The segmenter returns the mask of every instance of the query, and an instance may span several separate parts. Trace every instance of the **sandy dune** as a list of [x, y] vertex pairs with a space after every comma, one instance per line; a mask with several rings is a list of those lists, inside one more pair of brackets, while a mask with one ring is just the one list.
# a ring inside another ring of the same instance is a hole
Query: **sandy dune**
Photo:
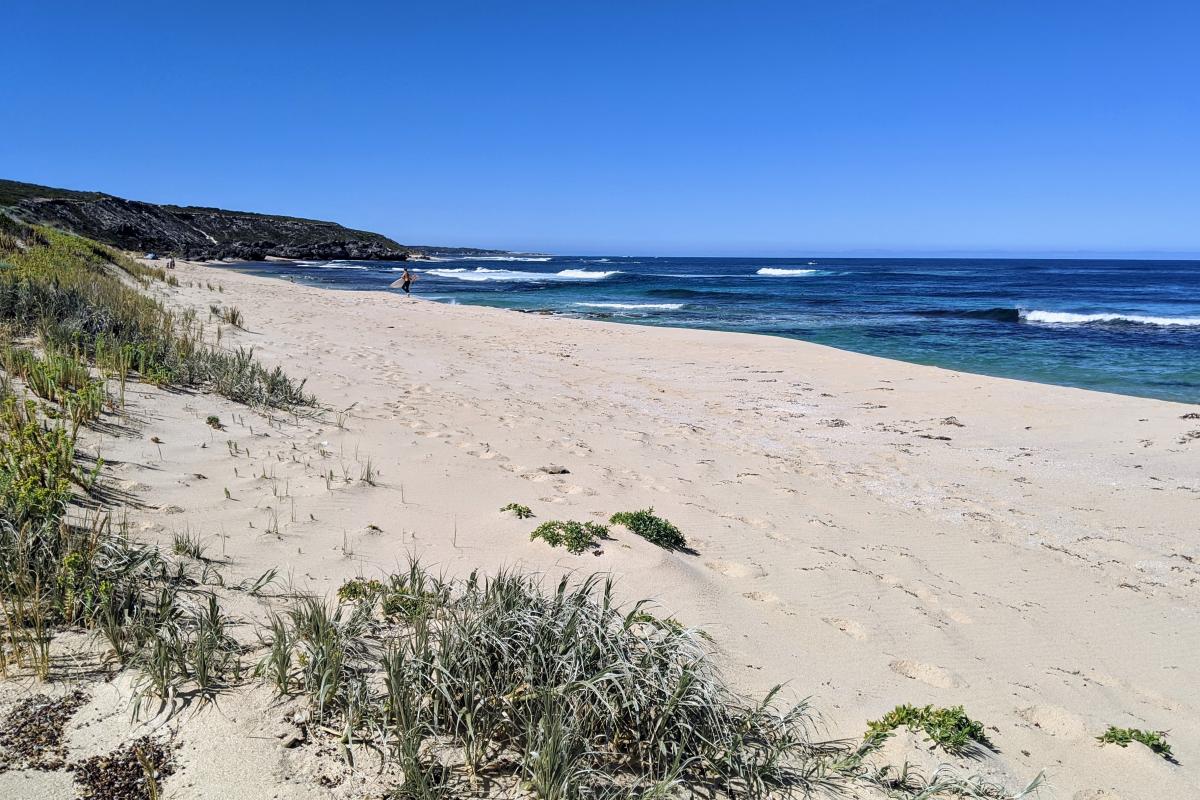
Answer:
[[[903, 702], [961, 705], [988, 725], [1005, 773], [1017, 780], [1046, 769], [1056, 798], [1190, 798], [1200, 794], [1200, 589], [1200, 442], [1195, 407], [996, 379], [878, 359], [772, 337], [638, 327], [417, 301], [386, 293], [327, 291], [183, 263], [172, 303], [237, 305], [249, 330], [223, 335], [297, 375], [329, 406], [350, 409], [344, 418], [268, 420], [211, 396], [150, 392], [134, 401], [139, 433], [100, 441], [123, 488], [144, 505], [129, 512], [140, 535], [168, 543], [176, 531], [200, 533], [233, 582], [277, 565], [299, 585], [329, 592], [347, 578], [390, 570], [412, 553], [452, 574], [515, 564], [550, 573], [612, 571], [626, 598], [653, 597], [669, 613], [712, 634], [733, 682], [755, 692], [785, 680], [826, 714], [830, 735], [861, 736], [866, 721]], [[219, 725], [184, 721], [183, 774], [173, 782], [176, 797], [329, 797], [303, 781], [304, 758], [247, 732], [271, 724], [270, 698], [255, 695], [241, 706], [223, 705]], [[680, 526], [696, 553], [666, 553], [618, 528], [599, 554], [574, 556], [528, 539], [533, 523], [554, 518], [589, 520], [648, 505]], [[1101, 747], [1093, 738], [1111, 724], [1169, 731], [1180, 764], [1171, 764], [1140, 748]], [[244, 737], [247, 770], [213, 770], [211, 748]], [[539, 519], [523, 522], [497, 512], [511, 500], [530, 505]], [[0, 775], [0, 793], [21, 797], [15, 775]], [[226, 430], [204, 424], [216, 413]], [[349, 782], [334, 794], [356, 797]]]

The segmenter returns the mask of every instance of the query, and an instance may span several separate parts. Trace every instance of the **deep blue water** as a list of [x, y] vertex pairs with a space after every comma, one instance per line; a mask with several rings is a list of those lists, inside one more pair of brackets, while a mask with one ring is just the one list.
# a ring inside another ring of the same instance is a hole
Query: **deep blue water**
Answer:
[[[1187, 402], [1200, 402], [1200, 261], [945, 259], [875, 259], [611, 258], [557, 256], [516, 260], [480, 259], [409, 262], [418, 277], [413, 293], [433, 300], [532, 310], [642, 324], [755, 332], [807, 340], [859, 352], [985, 374]], [[239, 270], [347, 290], [384, 289], [396, 278], [401, 265], [381, 262], [298, 262], [237, 265]]]

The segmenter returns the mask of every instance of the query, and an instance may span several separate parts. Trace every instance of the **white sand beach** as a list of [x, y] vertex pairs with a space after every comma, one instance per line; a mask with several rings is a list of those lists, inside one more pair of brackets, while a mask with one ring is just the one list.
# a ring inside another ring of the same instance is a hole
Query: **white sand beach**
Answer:
[[[181, 261], [178, 289], [157, 288], [173, 302], [206, 313], [210, 302], [242, 309], [246, 330], [223, 329], [223, 344], [251, 346], [264, 363], [281, 365], [340, 415], [269, 419], [216, 396], [133, 388], [134, 431], [94, 438], [131, 501], [128, 516], [138, 536], [167, 545], [182, 530], [200, 535], [230, 584], [277, 566], [299, 588], [330, 594], [349, 578], [393, 571], [411, 554], [448, 575], [515, 565], [545, 574], [611, 572], [625, 601], [651, 597], [664, 613], [708, 632], [731, 682], [758, 694], [781, 682], [823, 713], [828, 737], [861, 737], [867, 723], [900, 703], [960, 705], [986, 725], [997, 754], [978, 768], [1017, 786], [1045, 770], [1049, 796], [1066, 800], [1159, 800], [1200, 796], [1200, 438], [1196, 407], [973, 375], [875, 358], [767, 336], [633, 326], [405, 299], [394, 293], [329, 291]], [[176, 727], [180, 764], [170, 785], [172, 798], [375, 797], [374, 766], [322, 786], [330, 756], [281, 747], [275, 733], [286, 713], [260, 686], [159, 724]], [[597, 554], [572, 555], [528, 538], [535, 523], [549, 519], [606, 520], [613, 512], [651, 507], [683, 529], [693, 552], [666, 552], [617, 527]], [[106, 731], [138, 732], [122, 702], [130, 688], [119, 681], [103, 687], [67, 733], [82, 753]], [[1168, 731], [1179, 763], [1094, 740], [1109, 724]], [[59, 797], [61, 775], [0, 772], [0, 797]], [[521, 521], [498, 510], [511, 501], [531, 506], [537, 518]], [[234, 612], [260, 622], [265, 608], [244, 597]], [[0, 701], [30, 689], [0, 684]]]

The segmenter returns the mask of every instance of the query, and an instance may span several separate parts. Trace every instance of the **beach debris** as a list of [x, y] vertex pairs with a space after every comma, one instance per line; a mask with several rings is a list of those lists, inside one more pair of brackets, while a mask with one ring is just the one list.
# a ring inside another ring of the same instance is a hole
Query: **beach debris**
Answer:
[[53, 698], [41, 693], [20, 701], [0, 723], [0, 772], [16, 767], [43, 770], [54, 770], [63, 768], [67, 750], [63, 741], [64, 727], [74, 714], [90, 697], [81, 689], [61, 697]]
[[122, 748], [101, 756], [95, 756], [71, 767], [75, 773], [76, 780], [82, 787], [81, 797], [87, 800], [144, 800], [149, 797], [161, 797], [161, 780], [175, 772], [170, 752], [158, 741], [147, 736], [139, 739]]
[[293, 749], [299, 746], [305, 742], [307, 738], [307, 734], [303, 727], [293, 725], [289, 725], [286, 729], [279, 734], [281, 746], [286, 749]]
[[555, 465], [548, 465], [539, 467], [540, 471], [551, 475], [570, 474], [570, 470], [565, 467], [560, 465]]
[[1200, 413], [1190, 412], [1185, 414], [1181, 415], [1180, 419], [1185, 420], [1193, 420], [1200, 419]]

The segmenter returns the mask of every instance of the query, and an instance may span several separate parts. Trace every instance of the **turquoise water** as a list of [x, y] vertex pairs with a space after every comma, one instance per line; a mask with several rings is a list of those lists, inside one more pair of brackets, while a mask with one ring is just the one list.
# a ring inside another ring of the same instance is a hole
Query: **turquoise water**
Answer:
[[[984, 374], [1186, 402], [1200, 402], [1200, 261], [1083, 260], [611, 258], [554, 256], [410, 262], [417, 276], [413, 293], [430, 299], [552, 313], [640, 324], [754, 332], [813, 341], [853, 351]], [[238, 264], [235, 269], [344, 290], [386, 289], [403, 266], [394, 262], [331, 262]]]

